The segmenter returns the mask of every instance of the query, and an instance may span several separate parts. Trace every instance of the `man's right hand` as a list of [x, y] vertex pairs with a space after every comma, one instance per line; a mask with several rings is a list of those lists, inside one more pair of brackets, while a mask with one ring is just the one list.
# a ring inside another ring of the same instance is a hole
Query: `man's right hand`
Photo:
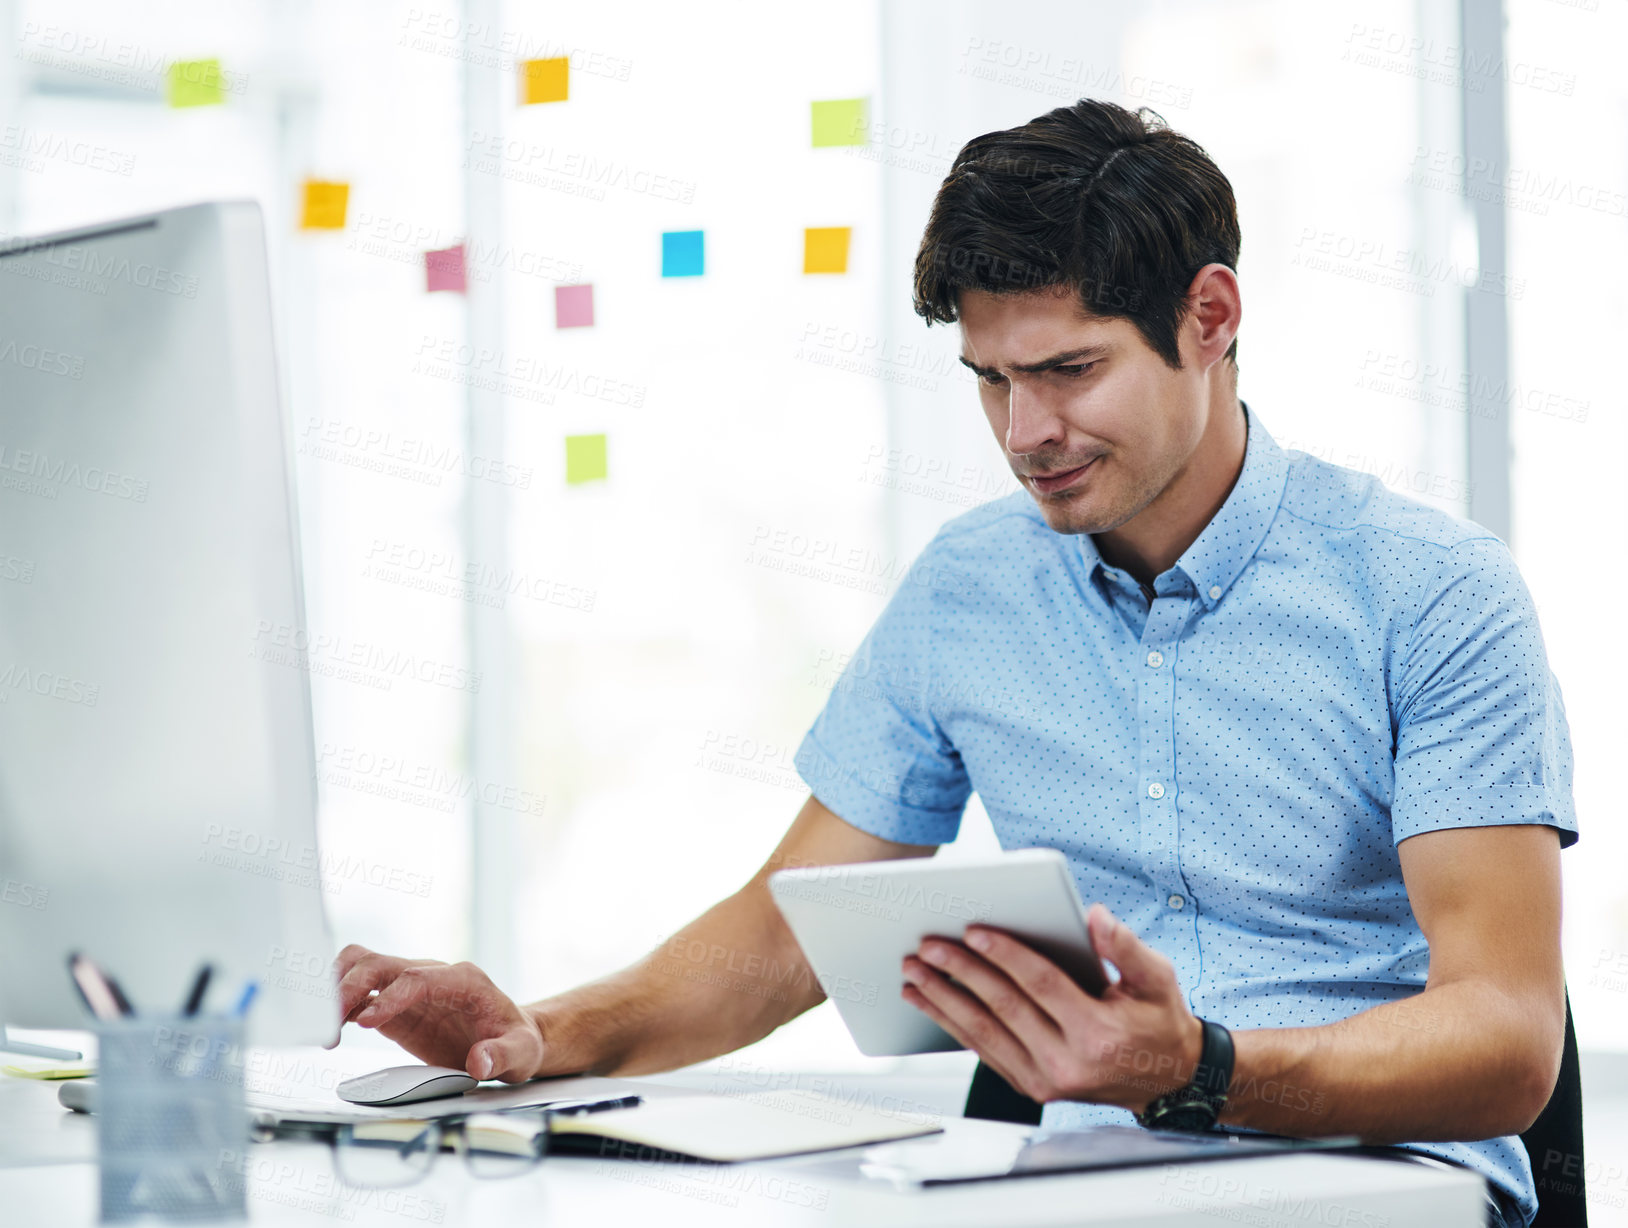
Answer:
[[410, 960], [378, 954], [354, 943], [341, 950], [336, 963], [342, 1021], [377, 1030], [426, 1064], [466, 1070], [472, 1077], [518, 1083], [544, 1073], [575, 1073], [565, 1069], [550, 1070], [547, 1058], [565, 1055], [549, 1053], [540, 1024], [532, 1013], [499, 990], [481, 969], [469, 963], [448, 964], [431, 960]]
[[467, 1070], [473, 1077], [518, 1082], [534, 1077], [584, 1073], [632, 1077], [694, 1064], [754, 1042], [824, 998], [821, 989], [767, 887], [775, 869], [929, 856], [935, 847], [888, 841], [850, 825], [811, 796], [769, 860], [743, 888], [720, 902], [673, 937], [684, 949], [726, 953], [779, 973], [690, 979], [688, 966], [661, 949], [616, 974], [527, 1006], [515, 1004], [476, 966], [382, 956], [357, 945], [346, 946], [337, 960], [342, 1018], [377, 1030], [426, 1063]]

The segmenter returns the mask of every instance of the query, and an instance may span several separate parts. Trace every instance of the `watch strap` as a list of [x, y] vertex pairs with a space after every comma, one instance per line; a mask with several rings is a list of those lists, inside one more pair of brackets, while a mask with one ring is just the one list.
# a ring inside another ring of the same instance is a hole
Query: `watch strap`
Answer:
[[1139, 1124], [1148, 1129], [1199, 1131], [1213, 1128], [1226, 1102], [1235, 1062], [1235, 1049], [1230, 1032], [1218, 1023], [1201, 1019], [1202, 1035], [1201, 1052], [1190, 1083], [1154, 1099], [1136, 1117]]
[[1203, 1040], [1200, 1057], [1191, 1084], [1212, 1097], [1218, 1097], [1224, 1103], [1232, 1077], [1235, 1063], [1235, 1049], [1232, 1035], [1224, 1026], [1209, 1020], [1200, 1020], [1203, 1028]]

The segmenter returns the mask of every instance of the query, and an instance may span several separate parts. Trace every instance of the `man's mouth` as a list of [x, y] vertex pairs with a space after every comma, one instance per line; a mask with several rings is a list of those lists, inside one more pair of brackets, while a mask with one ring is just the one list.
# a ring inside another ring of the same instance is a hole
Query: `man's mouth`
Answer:
[[1029, 480], [1037, 491], [1044, 494], [1054, 494], [1070, 489], [1083, 480], [1094, 464], [1101, 457], [1095, 457], [1081, 466], [1044, 475], [1035, 474], [1027, 475]]

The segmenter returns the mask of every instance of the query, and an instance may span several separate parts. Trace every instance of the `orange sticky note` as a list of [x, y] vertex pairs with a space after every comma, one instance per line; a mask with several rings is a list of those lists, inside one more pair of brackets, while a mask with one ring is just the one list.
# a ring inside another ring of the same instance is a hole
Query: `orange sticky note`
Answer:
[[527, 105], [568, 100], [569, 82], [569, 56], [521, 61], [518, 66], [519, 75], [520, 105]]
[[804, 273], [846, 273], [851, 232], [851, 227], [805, 228]]
[[349, 187], [348, 183], [311, 180], [304, 182], [303, 204], [300, 225], [301, 229], [343, 229], [346, 222]]

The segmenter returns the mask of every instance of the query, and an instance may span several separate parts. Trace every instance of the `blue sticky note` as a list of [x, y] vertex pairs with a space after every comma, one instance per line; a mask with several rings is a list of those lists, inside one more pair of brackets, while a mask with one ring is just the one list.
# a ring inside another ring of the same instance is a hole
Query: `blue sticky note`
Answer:
[[700, 230], [664, 232], [662, 236], [662, 277], [701, 276], [704, 271], [704, 232]]

